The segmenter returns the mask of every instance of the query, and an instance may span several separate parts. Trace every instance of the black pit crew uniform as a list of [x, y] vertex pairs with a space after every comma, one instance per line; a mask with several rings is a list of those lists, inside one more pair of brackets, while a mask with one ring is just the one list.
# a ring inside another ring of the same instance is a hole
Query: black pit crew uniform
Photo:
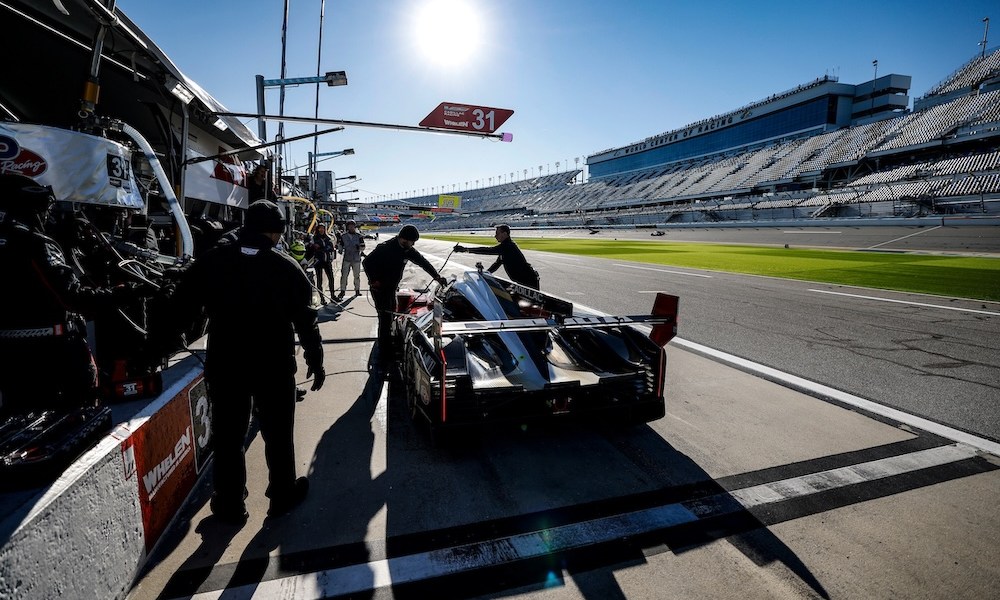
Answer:
[[117, 290], [85, 286], [67, 263], [61, 247], [43, 232], [44, 219], [54, 199], [50, 188], [40, 186], [29, 178], [18, 175], [0, 175], [0, 268], [6, 289], [4, 310], [0, 312], [0, 412], [9, 414], [44, 409], [69, 409], [97, 405], [98, 395], [97, 369], [86, 336], [86, 325], [82, 314], [90, 315], [116, 305], [130, 290], [124, 287]]
[[362, 265], [368, 279], [370, 292], [378, 315], [378, 334], [379, 360], [384, 364], [394, 360], [395, 353], [392, 341], [391, 326], [396, 308], [395, 295], [397, 287], [402, 279], [406, 262], [410, 261], [419, 266], [442, 285], [447, 283], [432, 265], [413, 247], [404, 248], [399, 242], [400, 236], [415, 242], [418, 235], [412, 226], [405, 226], [399, 235], [377, 245], [374, 250], [363, 259]]
[[181, 331], [197, 319], [200, 308], [205, 308], [209, 321], [205, 372], [212, 412], [214, 450], [215, 454], [213, 512], [226, 520], [245, 521], [246, 471], [244, 445], [253, 406], [255, 408], [264, 444], [270, 480], [266, 494], [271, 500], [270, 514], [279, 514], [302, 499], [305, 493], [296, 477], [293, 435], [296, 389], [295, 334], [302, 345], [310, 374], [315, 374], [313, 389], [319, 389], [325, 379], [323, 355], [316, 310], [310, 307], [313, 289], [297, 261], [273, 248], [273, 241], [264, 233], [279, 228], [259, 228], [251, 212], [261, 203], [277, 211], [275, 204], [262, 200], [251, 205], [246, 224], [234, 243], [216, 246], [197, 259], [182, 277], [174, 297], [178, 316], [172, 332]]
[[540, 282], [538, 273], [528, 262], [523, 253], [514, 241], [508, 237], [502, 242], [491, 247], [464, 247], [460, 246], [458, 251], [481, 255], [498, 255], [496, 260], [488, 269], [489, 273], [493, 273], [503, 266], [510, 280], [530, 288], [539, 289]]

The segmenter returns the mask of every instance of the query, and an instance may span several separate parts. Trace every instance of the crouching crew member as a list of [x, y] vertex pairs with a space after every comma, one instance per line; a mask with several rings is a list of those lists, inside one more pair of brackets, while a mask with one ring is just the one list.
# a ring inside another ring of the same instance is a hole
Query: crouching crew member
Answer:
[[308, 479], [296, 476], [293, 436], [296, 390], [295, 334], [303, 348], [309, 376], [314, 377], [311, 390], [320, 390], [325, 380], [322, 345], [315, 308], [311, 308], [312, 290], [304, 272], [295, 260], [274, 248], [285, 226], [284, 217], [276, 203], [261, 199], [248, 207], [245, 224], [234, 243], [215, 247], [194, 262], [184, 275], [174, 297], [177, 320], [170, 333], [184, 331], [204, 307], [209, 320], [205, 373], [212, 410], [215, 455], [213, 513], [222, 520], [237, 524], [245, 523], [246, 468], [243, 448], [253, 406], [256, 410], [270, 475], [266, 494], [270, 499], [269, 516], [283, 515], [302, 501], [308, 490]]
[[440, 285], [447, 285], [447, 281], [413, 246], [419, 238], [419, 233], [415, 226], [405, 225], [397, 235], [377, 245], [373, 251], [367, 255], [362, 264], [369, 282], [369, 287], [378, 317], [378, 334], [379, 360], [384, 366], [395, 359], [395, 350], [392, 346], [391, 325], [395, 309], [395, 295], [397, 287], [402, 278], [406, 260], [419, 266], [436, 280]]
[[533, 289], [540, 289], [540, 282], [538, 273], [528, 262], [520, 249], [510, 236], [510, 227], [503, 223], [495, 228], [495, 239], [500, 243], [491, 247], [468, 248], [460, 245], [455, 246], [454, 251], [461, 253], [465, 252], [482, 255], [498, 255], [496, 260], [488, 269], [489, 273], [493, 273], [503, 266], [510, 280]]
[[0, 175], [0, 271], [4, 279], [6, 308], [0, 312], [0, 415], [44, 409], [68, 409], [96, 405], [98, 400], [97, 369], [86, 336], [85, 314], [89, 316], [124, 304], [135, 296], [134, 286], [93, 287], [83, 284], [69, 265], [59, 244], [45, 233], [46, 219], [55, 199], [51, 188], [22, 175], [8, 173]]

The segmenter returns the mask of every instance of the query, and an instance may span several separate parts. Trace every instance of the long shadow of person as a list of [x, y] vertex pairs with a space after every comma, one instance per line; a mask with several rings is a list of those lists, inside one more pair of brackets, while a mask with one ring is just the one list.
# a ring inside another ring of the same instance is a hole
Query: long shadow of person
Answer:
[[[387, 553], [390, 559], [415, 551], [443, 556], [442, 570], [432, 579], [422, 581], [406, 580], [405, 572], [393, 573], [392, 595], [397, 599], [439, 596], [443, 589], [461, 589], [464, 596], [497, 596], [566, 585], [569, 576], [585, 599], [625, 598], [616, 576], [619, 570], [647, 563], [646, 554], [659, 548], [677, 555], [724, 539], [759, 565], [780, 562], [817, 596], [827, 598], [829, 593], [797, 555], [767, 528], [767, 524], [742, 506], [696, 462], [672, 446], [647, 424], [613, 429], [601, 424], [527, 429], [511, 428], [482, 436], [461, 438], [461, 449], [428, 451], [415, 461], [412, 450], [389, 438], [387, 452], [388, 470], [396, 484], [420, 463], [421, 479], [427, 487], [440, 487], [429, 496], [449, 498], [447, 509], [428, 516], [434, 507], [415, 501], [412, 489], [393, 484], [387, 500]], [[478, 563], [468, 558], [490, 553], [493, 541], [540, 531], [540, 539], [564, 539], [580, 523], [614, 522], [617, 516], [684, 503], [697, 510], [699, 504], [724, 507], [716, 517], [700, 519], [684, 526], [642, 530], [618, 538], [593, 531], [595, 539], [536, 555], [505, 557], [496, 563], [448, 571], [450, 564]], [[408, 420], [397, 398], [390, 398], [389, 419]], [[615, 475], [636, 469], [645, 475], [628, 483], [629, 478]], [[414, 532], [414, 522], [433, 526], [425, 532]], [[476, 513], [495, 515], [481, 520]]]
[[[318, 572], [339, 564], [367, 564], [371, 554], [365, 541], [371, 520], [385, 506], [385, 473], [372, 477], [372, 459], [375, 436], [371, 422], [382, 390], [382, 375], [373, 372], [350, 408], [323, 434], [316, 448], [309, 468], [310, 492], [303, 503], [286, 516], [266, 519], [260, 532], [249, 542], [219, 599], [248, 598], [262, 581], [283, 575]], [[374, 592], [374, 573], [369, 581], [355, 580], [356, 587], [367, 591], [352, 594], [352, 598], [370, 597]], [[280, 548], [276, 556], [271, 555]]]
[[163, 600], [196, 593], [207, 582], [214, 572], [214, 567], [223, 556], [234, 537], [238, 534], [242, 527], [225, 523], [219, 520], [212, 514], [201, 520], [195, 528], [201, 539], [199, 545], [169, 579], [157, 598]]

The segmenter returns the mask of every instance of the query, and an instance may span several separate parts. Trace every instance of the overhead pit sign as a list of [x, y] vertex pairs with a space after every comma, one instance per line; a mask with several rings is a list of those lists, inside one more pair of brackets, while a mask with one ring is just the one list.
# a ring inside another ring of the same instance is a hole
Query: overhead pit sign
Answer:
[[513, 110], [478, 106], [448, 102], [444, 102], [439, 105], [418, 124], [422, 127], [429, 127], [473, 132], [494, 133], [514, 112]]

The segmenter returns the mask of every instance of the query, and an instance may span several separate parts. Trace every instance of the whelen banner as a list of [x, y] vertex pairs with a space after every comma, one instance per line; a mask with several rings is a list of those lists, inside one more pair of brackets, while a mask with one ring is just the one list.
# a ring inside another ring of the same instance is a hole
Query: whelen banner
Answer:
[[211, 430], [206, 384], [202, 373], [199, 369], [191, 372], [163, 395], [172, 394], [167, 401], [121, 444], [127, 479], [136, 477], [147, 551], [152, 549], [193, 488], [208, 459]]

